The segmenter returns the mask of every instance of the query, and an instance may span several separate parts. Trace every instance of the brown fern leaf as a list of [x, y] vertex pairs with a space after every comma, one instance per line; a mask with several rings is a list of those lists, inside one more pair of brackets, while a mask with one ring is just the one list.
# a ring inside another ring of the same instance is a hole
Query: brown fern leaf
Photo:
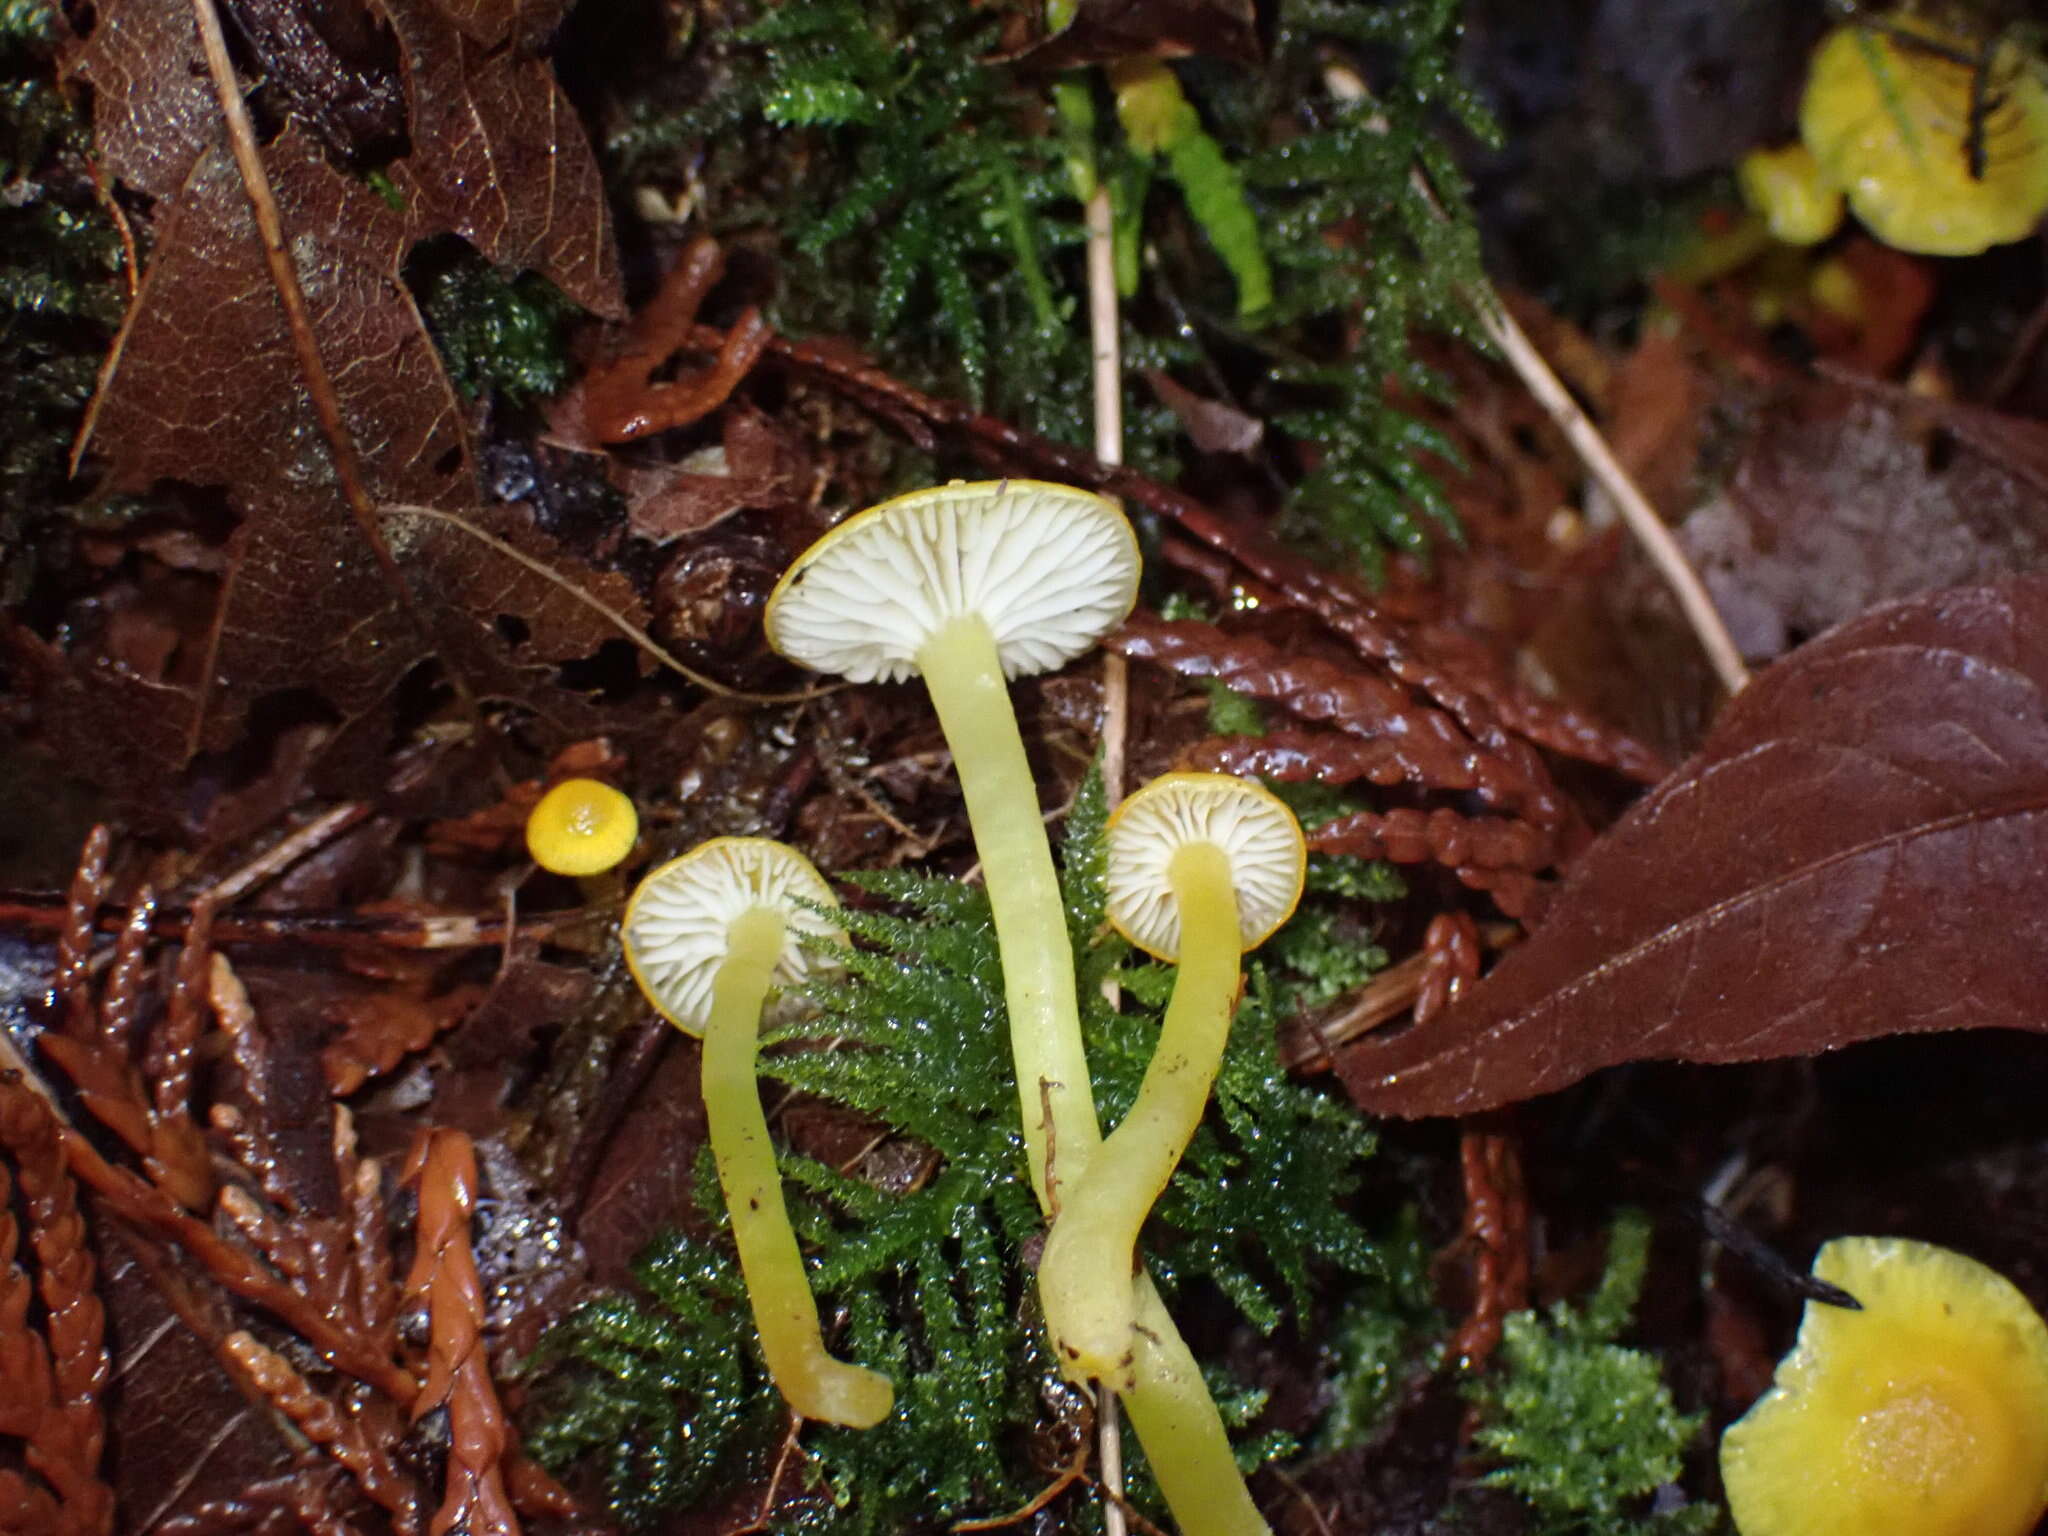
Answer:
[[[147, 888], [139, 895], [119, 933], [104, 989], [96, 999], [91, 984], [91, 945], [97, 914], [106, 896], [109, 840], [104, 827], [96, 827], [88, 838], [68, 898], [66, 924], [59, 942], [58, 991], [63, 1001], [60, 1030], [46, 1031], [38, 1041], [42, 1054], [57, 1065], [77, 1089], [80, 1103], [141, 1160], [151, 1179], [188, 1209], [204, 1209], [212, 1197], [213, 1179], [209, 1155], [183, 1096], [146, 1091], [135, 1057], [156, 900]], [[175, 1014], [176, 1028], [189, 1028], [189, 1017]], [[189, 1066], [181, 1081], [189, 1092]]]
[[365, 1496], [389, 1513], [393, 1529], [400, 1536], [417, 1536], [420, 1515], [414, 1483], [398, 1465], [391, 1445], [378, 1441], [358, 1417], [343, 1412], [333, 1401], [312, 1387], [292, 1364], [244, 1331], [227, 1337], [222, 1351], [265, 1398], [298, 1428], [307, 1439], [347, 1470]]
[[429, 1374], [413, 1411], [416, 1419], [445, 1402], [449, 1412], [450, 1450], [444, 1500], [429, 1529], [432, 1536], [460, 1529], [472, 1536], [519, 1536], [521, 1528], [505, 1484], [502, 1467], [513, 1435], [496, 1392], [481, 1335], [484, 1313], [483, 1290], [471, 1245], [470, 1219], [476, 1200], [478, 1173], [471, 1138], [457, 1130], [429, 1131], [414, 1148], [407, 1173], [420, 1184], [415, 1259], [406, 1283], [407, 1296], [426, 1303], [430, 1325]]
[[[72, 1179], [66, 1170], [60, 1130], [47, 1103], [11, 1073], [0, 1077], [0, 1143], [12, 1157], [37, 1261], [47, 1344], [27, 1327], [26, 1279], [19, 1267], [19, 1239], [10, 1216], [0, 1228], [6, 1271], [0, 1284], [0, 1431], [21, 1438], [26, 1466], [44, 1480], [53, 1496], [62, 1536], [105, 1536], [113, 1529], [113, 1492], [99, 1475], [105, 1428], [99, 1399], [109, 1373], [95, 1267]], [[0, 1504], [13, 1503], [32, 1524], [49, 1512], [23, 1479], [18, 1487], [0, 1491]]]

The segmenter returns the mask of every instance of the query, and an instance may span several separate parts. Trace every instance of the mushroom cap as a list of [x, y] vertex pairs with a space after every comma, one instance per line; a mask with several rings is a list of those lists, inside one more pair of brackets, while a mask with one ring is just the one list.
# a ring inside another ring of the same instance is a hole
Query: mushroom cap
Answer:
[[951, 483], [897, 497], [848, 518], [798, 556], [768, 599], [763, 621], [771, 647], [808, 668], [859, 682], [896, 681], [918, 674], [917, 651], [951, 620], [978, 612], [992, 631], [1004, 675], [1012, 679], [1054, 669], [1091, 648], [1127, 615], [1135, 602], [1141, 563], [1134, 531], [1114, 501], [1076, 487], [1028, 480]]
[[628, 965], [642, 992], [666, 1018], [691, 1034], [701, 1034], [710, 1013], [715, 973], [725, 956], [728, 928], [742, 913], [761, 905], [781, 909], [788, 924], [784, 947], [774, 973], [778, 985], [795, 986], [831, 965], [801, 947], [802, 936], [846, 943], [846, 933], [825, 916], [798, 903], [837, 906], [833, 890], [811, 862], [795, 850], [771, 839], [721, 836], [650, 872], [636, 887], [622, 918], [621, 938]]
[[[1837, 27], [1821, 42], [1812, 62], [1800, 112], [1801, 135], [1825, 174], [1845, 189], [1851, 209], [1878, 238], [1899, 250], [1932, 255], [1969, 255], [2028, 236], [2048, 209], [2048, 88], [2032, 71], [2017, 40], [2001, 41], [1981, 62], [1990, 75], [1980, 88], [1973, 60], [1984, 52], [1979, 42], [1902, 11], [1882, 30], [1851, 24]], [[1973, 112], [1981, 124], [1982, 176], [1973, 175], [1971, 160]], [[1931, 46], [1916, 46], [1901, 31]]]
[[581, 877], [602, 873], [615, 867], [629, 855], [638, 837], [637, 812], [631, 799], [619, 791], [593, 778], [569, 778], [544, 794], [529, 814], [525, 830], [527, 846], [535, 862], [552, 873]]
[[1236, 894], [1243, 950], [1255, 948], [1283, 924], [1298, 904], [1307, 871], [1305, 839], [1295, 814], [1277, 797], [1257, 782], [1222, 773], [1174, 772], [1152, 780], [1121, 803], [1108, 822], [1108, 917], [1113, 926], [1134, 945], [1162, 959], [1177, 960], [1181, 941], [1179, 909], [1168, 874], [1174, 856], [1189, 843], [1210, 841], [1225, 853]]
[[1737, 176], [1744, 200], [1765, 217], [1771, 235], [1782, 243], [1810, 246], [1828, 238], [1841, 224], [1844, 208], [1843, 190], [1824, 174], [1810, 150], [1801, 142], [1774, 148], [1760, 148], [1743, 157]]
[[1895, 1238], [1847, 1237], [1823, 1246], [1813, 1272], [1858, 1299], [1861, 1311], [1809, 1301], [1794, 1350], [1779, 1363], [1774, 1386], [1723, 1436], [1720, 1459], [1730, 1508], [1744, 1536], [2027, 1536], [2048, 1506], [2048, 1327], [2012, 1282], [1977, 1261], [1933, 1245]]

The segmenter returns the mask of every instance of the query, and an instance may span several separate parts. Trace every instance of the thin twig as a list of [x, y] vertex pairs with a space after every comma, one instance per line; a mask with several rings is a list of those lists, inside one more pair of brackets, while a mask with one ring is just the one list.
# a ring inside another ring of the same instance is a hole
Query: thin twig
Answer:
[[828, 684], [792, 693], [755, 693], [732, 688], [687, 666], [656, 642], [650, 634], [550, 567], [456, 513], [417, 504], [386, 504], [379, 509], [383, 513], [416, 516], [435, 520], [455, 527], [558, 588], [611, 624], [651, 658], [709, 693], [733, 700], [761, 704], [805, 703], [846, 686], [842, 684]]
[[268, 849], [216, 882], [204, 895], [216, 907], [225, 907], [283, 872], [289, 866], [368, 817], [371, 808], [363, 802], [343, 802], [287, 834]]
[[[1468, 294], [1489, 338], [1493, 340], [1530, 393], [1561, 430], [1590, 475], [1612, 496], [1623, 518], [1672, 591], [1724, 688], [1732, 695], [1746, 686], [1750, 675], [1733, 640], [1698, 575], [1665, 524], [1615, 456], [1599, 431], [1504, 306], [1493, 286], [1482, 280]], [[1355, 71], [1338, 64], [1325, 70], [1324, 83], [1338, 100], [1360, 102], [1371, 94]], [[1410, 182], [1438, 220], [1449, 217], [1420, 167], [1411, 167]]]
[[[1093, 405], [1096, 457], [1106, 465], [1122, 464], [1123, 448], [1120, 319], [1114, 269], [1113, 203], [1107, 182], [1099, 182], [1086, 203], [1086, 263], [1091, 339]], [[1128, 661], [1121, 653], [1105, 650], [1103, 666], [1101, 773], [1106, 805], [1116, 807], [1124, 793], [1129, 704]], [[1127, 1536], [1122, 1500], [1121, 1414], [1115, 1393], [1105, 1389], [1097, 1392], [1096, 1438], [1103, 1485], [1108, 1496], [1103, 1506], [1104, 1536]], [[1114, 978], [1104, 978], [1101, 992], [1113, 1010], [1120, 1004], [1120, 986]]]
[[[202, 47], [226, 126], [229, 145], [247, 194], [273, 286], [282, 305], [297, 362], [334, 465], [336, 483], [390, 588], [429, 647], [439, 651], [437, 638], [381, 532], [375, 501], [367, 490], [355, 446], [322, 355], [305, 296], [287, 245], [275, 197], [226, 43], [214, 0], [191, 0]], [[446, 677], [468, 705], [474, 703], [464, 679], [448, 668]], [[196, 753], [206, 711], [194, 711], [190, 751]], [[209, 656], [204, 675], [211, 680], [214, 670]]]
[[1613, 499], [1624, 520], [1672, 592], [1721, 683], [1731, 695], [1743, 689], [1751, 676], [1733, 639], [1705, 587], [1670, 530], [1614, 454], [1605, 439], [1489, 285], [1475, 295], [1482, 325], [1535, 399], [1566, 437], [1588, 472]]

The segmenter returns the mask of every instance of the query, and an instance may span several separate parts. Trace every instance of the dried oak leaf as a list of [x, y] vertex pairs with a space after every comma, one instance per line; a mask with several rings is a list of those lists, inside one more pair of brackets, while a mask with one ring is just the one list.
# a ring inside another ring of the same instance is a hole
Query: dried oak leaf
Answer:
[[202, 53], [190, 0], [99, 0], [92, 32], [65, 55], [64, 70], [92, 84], [95, 152], [103, 170], [135, 189], [158, 198], [175, 196], [185, 184], [195, 157], [220, 137], [219, 106]]
[[598, 167], [579, 121], [545, 61], [518, 46], [491, 48], [475, 39], [493, 13], [511, 9], [503, 5], [438, 6], [429, 0], [377, 0], [399, 41], [415, 152], [392, 167], [392, 178], [405, 197], [415, 235], [458, 233], [501, 267], [537, 270], [583, 307], [609, 319], [625, 317], [617, 255]]
[[1649, 1059], [1727, 1062], [1810, 1054], [1878, 1036], [1974, 1027], [2047, 1030], [2048, 962], [2048, 575], [1949, 590], [1881, 608], [1824, 636], [1768, 671], [1729, 705], [1703, 748], [1578, 860], [1539, 930], [1438, 1022], [1344, 1050], [1337, 1067], [1352, 1097], [1368, 1110], [1407, 1117], [1472, 1113], [1561, 1088], [1606, 1065]]
[[[198, 682], [185, 701], [187, 752], [227, 745], [251, 702], [273, 691], [311, 686], [345, 717], [359, 716], [381, 699], [422, 647], [339, 494], [339, 475], [260, 244], [248, 193], [230, 155], [212, 148], [201, 154], [158, 228], [154, 257], [107, 366], [87, 431], [109, 468], [109, 489], [141, 492], [160, 479], [225, 488], [242, 521], [229, 541], [230, 566]], [[345, 429], [356, 443], [366, 491], [377, 501], [459, 507], [471, 499], [470, 449], [454, 396], [398, 272], [409, 241], [405, 222], [368, 190], [327, 166], [309, 140], [290, 130], [265, 151], [267, 171]]]

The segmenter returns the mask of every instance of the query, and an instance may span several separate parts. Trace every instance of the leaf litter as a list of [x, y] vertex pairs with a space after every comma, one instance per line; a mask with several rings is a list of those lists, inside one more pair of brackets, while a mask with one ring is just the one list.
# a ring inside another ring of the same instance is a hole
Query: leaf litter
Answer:
[[[572, 1499], [517, 1453], [514, 1360], [594, 1277], [617, 1285], [663, 1227], [705, 1243], [693, 1054], [639, 1008], [580, 893], [517, 867], [527, 792], [574, 760], [643, 792], [655, 857], [713, 832], [792, 832], [832, 870], [971, 862], [942, 746], [913, 698], [884, 689], [764, 702], [733, 691], [788, 688], [755, 633], [765, 585], [836, 510], [887, 490], [907, 451], [1105, 487], [1149, 518], [1167, 576], [1115, 645], [1132, 660], [1134, 765], [1258, 771], [1297, 796], [1325, 873], [1285, 1054], [1380, 1112], [1436, 1115], [1519, 1103], [1622, 1061], [1808, 1056], [1881, 1032], [2027, 1023], [2029, 924], [1968, 921], [2037, 896], [2026, 709], [2039, 721], [2038, 585], [1958, 591], [1857, 618], [1874, 601], [2038, 563], [2039, 429], [1978, 407], [1738, 367], [1697, 336], [1655, 329], [1619, 368], [1567, 323], [1524, 317], [1608, 418], [1616, 444], [1695, 539], [1765, 655], [1847, 619], [1759, 680], [1683, 768], [1602, 718], [1653, 719], [1673, 674], [1649, 674], [1622, 707], [1558, 682], [1599, 645], [1556, 624], [1627, 565], [1539, 414], [1496, 371], [1459, 356], [1454, 399], [1413, 401], [1470, 544], [1396, 562], [1380, 592], [1273, 544], [1256, 481], [1301, 448], [1204, 367], [1150, 366], [1150, 389], [1223, 473], [1198, 496], [923, 391], [832, 334], [792, 340], [759, 320], [763, 247], [735, 239], [737, 281], [669, 235], [634, 229], [622, 264], [598, 160], [542, 52], [571, 9], [558, 1], [381, 0], [379, 28], [282, 49], [253, 4], [238, 35], [265, 68], [260, 164], [308, 323], [295, 330], [183, 3], [105, 3], [66, 66], [92, 89], [100, 161], [143, 229], [147, 260], [84, 443], [103, 503], [156, 509], [92, 534], [101, 577], [10, 626], [6, 649], [38, 740], [102, 784], [132, 829], [194, 846], [103, 846], [66, 905], [27, 894], [0, 904], [29, 933], [61, 932], [62, 1010], [9, 1036], [99, 1130], [69, 1153], [91, 1212], [118, 1358], [106, 1478], [124, 1514], [178, 1532], [419, 1526], [445, 1497], [487, 1521], [590, 1528]], [[688, 303], [646, 306], [620, 340], [589, 332], [581, 384], [552, 407], [555, 430], [453, 390], [408, 285], [420, 243], [455, 236], [614, 323], [660, 269]], [[1479, 1361], [1526, 1302], [1557, 1298], [1529, 1219], [1556, 1167], [1524, 1173], [1512, 1122], [1467, 1125], [1455, 1180], [1419, 1196], [1458, 1353]], [[1368, 1489], [1356, 1449], [1301, 1464], [1306, 1513], [1361, 1529], [1434, 1519], [1459, 1482], [1459, 1404], [1420, 1354], [1400, 1351]], [[1191, 48], [1255, 69], [1263, 49], [1244, 6], [1089, 6], [1028, 63]], [[925, 1188], [934, 1156], [828, 1100], [795, 1098], [779, 1120], [794, 1148], [886, 1195]], [[1049, 810], [1069, 802], [1099, 738], [1102, 688], [1088, 666], [1022, 694]], [[1289, 1336], [1234, 1344], [1231, 1365], [1274, 1386], [1266, 1429], [1306, 1434], [1344, 1372]], [[242, 910], [214, 913], [203, 895], [338, 792], [378, 812], [295, 851]], [[10, 1162], [51, 1189], [43, 1115], [25, 1081], [2, 1085]], [[721, 1530], [769, 1520], [789, 1450], [717, 1495]], [[45, 1477], [81, 1528], [105, 1524], [93, 1472], [50, 1438]], [[1828, 355], [1890, 368], [1921, 310], [1888, 334], [1813, 335]], [[198, 1028], [211, 1056], [183, 1092], [131, 1099]], [[1031, 1466], [1051, 1480], [1086, 1436], [1048, 1405]], [[79, 1266], [56, 1249], [50, 1303], [48, 1348], [79, 1310]], [[1508, 1503], [1460, 1505], [1477, 1529], [1528, 1529]], [[202, 1173], [181, 1124], [206, 1127], [215, 1167]], [[713, 686], [660, 672], [656, 644]], [[1405, 1033], [1352, 1035], [1412, 1008]], [[1218, 1270], [1235, 1298], [1265, 1279]], [[1689, 745], [1698, 715], [1654, 738]]]

